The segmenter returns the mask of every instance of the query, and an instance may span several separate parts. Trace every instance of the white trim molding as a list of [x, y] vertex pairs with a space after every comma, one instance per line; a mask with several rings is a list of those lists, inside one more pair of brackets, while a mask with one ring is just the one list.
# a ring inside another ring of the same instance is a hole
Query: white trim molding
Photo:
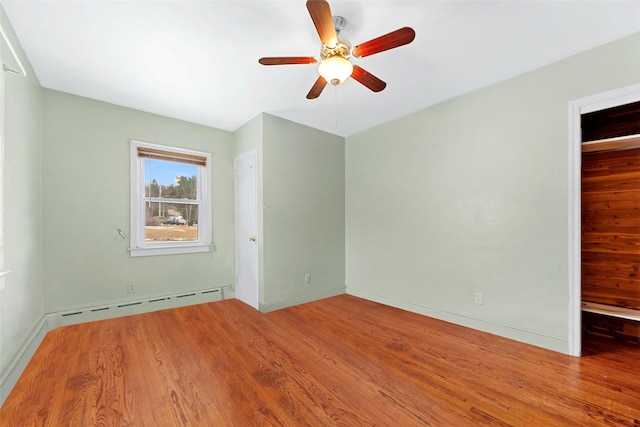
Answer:
[[582, 156], [581, 115], [630, 103], [640, 101], [640, 83], [569, 102], [568, 169], [568, 248], [569, 252], [568, 281], [568, 325], [569, 355], [576, 356], [581, 356], [581, 312], [582, 308], [581, 299], [581, 166]]

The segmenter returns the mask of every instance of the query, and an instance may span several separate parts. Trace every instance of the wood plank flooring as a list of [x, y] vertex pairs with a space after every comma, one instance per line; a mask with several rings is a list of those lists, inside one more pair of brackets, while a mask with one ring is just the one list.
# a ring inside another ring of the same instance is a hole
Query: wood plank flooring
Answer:
[[544, 426], [610, 425], [640, 426], [640, 346], [608, 340], [586, 339], [584, 358], [574, 358], [350, 296], [343, 295], [262, 315], [236, 299], [65, 327], [50, 331], [0, 411], [0, 426], [333, 426], [464, 426], [487, 425]]

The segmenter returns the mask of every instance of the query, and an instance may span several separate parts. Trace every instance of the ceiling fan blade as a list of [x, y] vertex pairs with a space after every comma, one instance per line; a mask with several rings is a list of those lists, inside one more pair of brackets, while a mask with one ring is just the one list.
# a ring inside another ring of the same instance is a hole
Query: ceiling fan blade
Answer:
[[264, 57], [259, 59], [259, 63], [263, 65], [277, 65], [300, 64], [311, 64], [317, 62], [317, 59], [313, 57]]
[[386, 83], [367, 71], [357, 65], [353, 64], [353, 71], [351, 77], [353, 78], [374, 92], [379, 92], [386, 88]]
[[321, 93], [327, 84], [327, 81], [321, 76], [320, 75], [305, 98], [310, 99], [314, 99], [318, 97]]
[[307, 0], [306, 6], [313, 21], [321, 41], [326, 46], [332, 48], [336, 46], [338, 40], [329, 3], [324, 0]]
[[352, 54], [357, 57], [364, 57], [401, 46], [411, 43], [415, 38], [415, 31], [409, 27], [404, 27], [397, 30], [358, 45], [353, 49]]

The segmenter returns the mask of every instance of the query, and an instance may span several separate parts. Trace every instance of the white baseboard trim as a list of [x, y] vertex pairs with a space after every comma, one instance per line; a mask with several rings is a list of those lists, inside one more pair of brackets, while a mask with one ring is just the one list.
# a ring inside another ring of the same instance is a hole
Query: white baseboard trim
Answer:
[[10, 360], [0, 374], [0, 406], [2, 405], [41, 343], [48, 332], [62, 326], [150, 312], [209, 302], [219, 301], [228, 296], [230, 284], [224, 286], [208, 289], [184, 292], [177, 294], [163, 295], [135, 300], [120, 300], [97, 305], [68, 307], [60, 310], [45, 313], [32, 330], [22, 345]]
[[48, 325], [48, 320], [47, 316], [42, 316], [36, 324], [18, 350], [9, 361], [6, 366], [0, 374], [0, 406], [2, 405], [15, 385], [40, 344], [49, 330]]
[[347, 287], [345, 293], [361, 298], [430, 317], [467, 327], [500, 336], [528, 344], [544, 348], [564, 354], [569, 354], [568, 339], [550, 335], [539, 332], [478, 318], [439, 309], [405, 301], [352, 288]]
[[344, 294], [346, 289], [343, 287], [331, 289], [304, 295], [292, 298], [266, 303], [259, 303], [259, 310], [264, 313], [281, 309], [318, 300], [321, 299]]

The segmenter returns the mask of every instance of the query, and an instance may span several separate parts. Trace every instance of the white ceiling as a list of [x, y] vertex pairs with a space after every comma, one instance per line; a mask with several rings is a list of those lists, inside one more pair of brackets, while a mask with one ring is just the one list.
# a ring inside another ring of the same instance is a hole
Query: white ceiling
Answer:
[[5, 0], [1, 1], [41, 84], [45, 87], [208, 126], [233, 131], [263, 111], [342, 136], [346, 136], [608, 42], [640, 30], [640, 1], [558, 1], [330, 1], [333, 14], [345, 17], [348, 24], [341, 34], [355, 45], [404, 26], [415, 28], [416, 38], [412, 44], [353, 61], [388, 83], [386, 90], [375, 94], [351, 78], [338, 88], [328, 86], [316, 101], [304, 98], [317, 77], [317, 65], [261, 66], [257, 60], [264, 56], [319, 56], [320, 41], [303, 1], [45, 1]]

